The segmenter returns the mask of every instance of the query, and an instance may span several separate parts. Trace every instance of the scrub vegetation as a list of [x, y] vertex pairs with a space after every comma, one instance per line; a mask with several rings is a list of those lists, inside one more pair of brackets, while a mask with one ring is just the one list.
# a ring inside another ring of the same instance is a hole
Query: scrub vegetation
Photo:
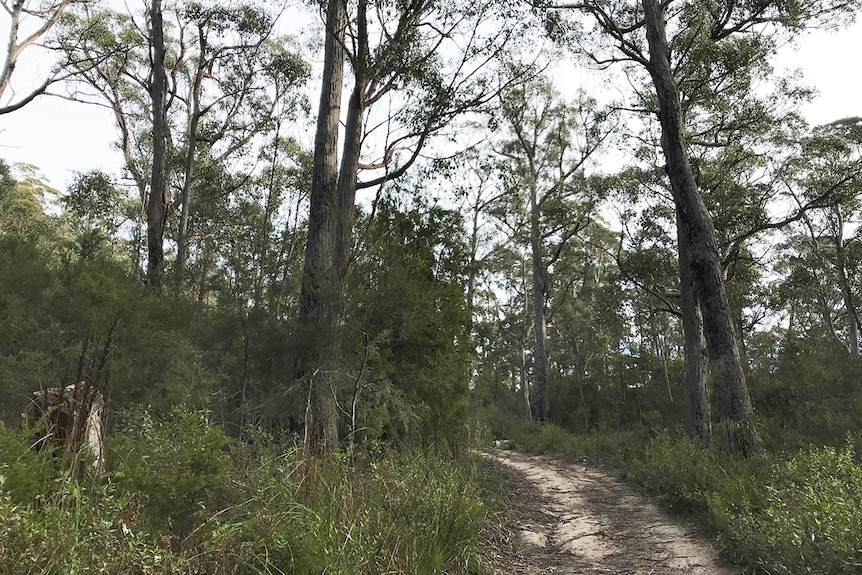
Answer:
[[[81, 165], [59, 191], [44, 181], [36, 165], [0, 165], [0, 573], [494, 573], [507, 504], [504, 481], [474, 450], [506, 439], [522, 450], [599, 456], [715, 530], [727, 555], [752, 572], [847, 574], [860, 571], [860, 463], [862, 408], [859, 307], [862, 296], [862, 119], [853, 116], [810, 127], [799, 111], [815, 94], [801, 76], [774, 70], [774, 53], [812, 27], [838, 28], [854, 20], [859, 0], [740, 1], [670, 0], [552, 2], [337, 0], [282, 5], [249, 1], [152, 0], [142, 4], [5, 1], [9, 52], [0, 66], [0, 115], [25, 113], [34, 99], [57, 96], [110, 111], [121, 169], [109, 174]], [[585, 74], [621, 87], [590, 95], [566, 83]]]

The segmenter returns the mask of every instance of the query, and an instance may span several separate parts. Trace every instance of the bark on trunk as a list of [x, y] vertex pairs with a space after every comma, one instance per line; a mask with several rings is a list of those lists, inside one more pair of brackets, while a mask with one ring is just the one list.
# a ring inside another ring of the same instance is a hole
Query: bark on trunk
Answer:
[[478, 278], [478, 273], [479, 267], [477, 259], [479, 240], [479, 224], [480, 206], [478, 201], [472, 212], [471, 225], [469, 258], [468, 277], [466, 294], [466, 298], [468, 317], [470, 323], [468, 331], [472, 332], [475, 307], [475, 296]]
[[531, 228], [532, 286], [535, 336], [534, 361], [536, 397], [536, 417], [539, 422], [544, 423], [548, 421], [549, 402], [547, 384], [547, 357], [546, 344], [547, 332], [544, 306], [545, 294], [545, 277], [542, 260], [541, 237], [540, 206], [538, 200], [536, 187], [534, 184], [530, 189], [531, 213]]
[[836, 232], [835, 236], [836, 262], [842, 298], [847, 316], [848, 334], [848, 351], [853, 355], [858, 356], [860, 352], [858, 313], [854, 302], [846, 267], [846, 254], [843, 231], [844, 221], [840, 208], [834, 208], [836, 219]]
[[355, 85], [348, 104], [345, 138], [338, 180], [338, 204], [336, 224], [336, 263], [340, 282], [345, 282], [348, 274], [353, 245], [353, 226], [355, 211], [356, 184], [358, 175], [358, 162], [361, 144], [365, 106], [364, 101], [365, 81], [357, 74]]
[[687, 434], [704, 447], [708, 446], [711, 438], [711, 420], [710, 401], [707, 377], [707, 366], [706, 343], [704, 337], [702, 315], [691, 272], [687, 246], [684, 240], [682, 222], [677, 217], [677, 225], [679, 252], [681, 308], [684, 339], [685, 368], [684, 373], [686, 394], [685, 428]]
[[164, 259], [163, 241], [168, 199], [167, 162], [167, 79], [165, 67], [165, 50], [161, 0], [152, 0], [150, 15], [151, 21], [153, 73], [150, 89], [152, 108], [153, 134], [153, 157], [147, 211], [148, 260], [147, 267], [147, 282], [155, 290], [161, 290]]
[[519, 366], [519, 378], [523, 401], [524, 414], [526, 420], [532, 422], [533, 420], [531, 403], [530, 398], [529, 383], [527, 373], [526, 344], [523, 340], [521, 340], [519, 354], [520, 361]]
[[184, 281], [184, 273], [189, 254], [188, 228], [192, 202], [194, 171], [194, 160], [195, 156], [199, 123], [202, 114], [200, 109], [202, 85], [206, 63], [206, 37], [202, 28], [199, 32], [199, 47], [201, 56], [195, 76], [191, 91], [191, 105], [187, 141], [187, 150], [184, 169], [184, 178], [181, 196], [181, 204], [182, 208], [178, 230], [177, 241], [177, 254], [175, 276], [175, 289], [178, 294], [182, 292]]
[[648, 69], [655, 87], [659, 108], [658, 114], [662, 130], [662, 146], [666, 162], [666, 170], [671, 184], [678, 217], [682, 225], [681, 237], [688, 251], [691, 272], [701, 306], [709, 360], [709, 372], [713, 382], [716, 420], [712, 437], [723, 448], [743, 454], [753, 453], [762, 450], [760, 438], [749, 422], [753, 412], [745, 381], [736, 335], [734, 331], [713, 224], [696, 184], [686, 150], [683, 118], [678, 89], [670, 65], [665, 24], [665, 13], [658, 0], [643, 0], [643, 4], [650, 57]]
[[339, 0], [329, 0], [327, 7], [323, 79], [315, 141], [310, 212], [300, 302], [297, 351], [294, 373], [306, 392], [305, 447], [307, 452], [314, 453], [322, 449], [335, 449], [338, 443], [337, 410], [332, 379], [336, 348], [337, 311], [340, 299], [335, 258], [337, 222], [338, 140], [343, 78], [344, 53], [343, 49], [346, 23], [345, 5]]
[[355, 211], [355, 201], [358, 173], [358, 167], [362, 141], [364, 116], [366, 107], [366, 91], [368, 84], [367, 69], [370, 59], [367, 19], [368, 0], [358, 0], [356, 16], [356, 53], [353, 62], [354, 86], [348, 105], [341, 164], [338, 177], [338, 216], [336, 222], [336, 264], [340, 281], [344, 283], [348, 274], [353, 245], [353, 226]]

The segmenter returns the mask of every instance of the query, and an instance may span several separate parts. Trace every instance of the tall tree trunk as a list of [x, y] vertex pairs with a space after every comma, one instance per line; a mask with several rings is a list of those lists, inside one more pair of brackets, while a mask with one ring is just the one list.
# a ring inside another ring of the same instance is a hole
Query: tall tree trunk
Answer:
[[854, 302], [846, 267], [846, 252], [844, 238], [844, 219], [839, 206], [833, 209], [836, 216], [836, 231], [835, 235], [836, 263], [840, 288], [847, 318], [848, 334], [848, 350], [853, 356], [858, 356], [860, 352], [859, 335], [859, 326], [858, 313]]
[[706, 343], [704, 339], [703, 322], [700, 306], [693, 281], [688, 253], [688, 248], [683, 236], [683, 226], [681, 220], [677, 217], [677, 226], [679, 251], [681, 309], [684, 340], [686, 407], [684, 425], [686, 433], [704, 447], [708, 446], [711, 438], [711, 418], [710, 401], [707, 377], [707, 366]]
[[338, 180], [338, 202], [336, 224], [336, 263], [340, 283], [344, 283], [348, 274], [353, 245], [353, 228], [355, 208], [356, 185], [358, 174], [358, 163], [361, 143], [365, 105], [364, 100], [365, 83], [357, 73], [355, 85], [348, 103], [348, 107], [344, 143]]
[[348, 102], [348, 106], [341, 163], [338, 179], [338, 207], [336, 223], [336, 263], [340, 282], [346, 282], [353, 245], [353, 229], [359, 158], [362, 144], [363, 124], [366, 105], [367, 69], [370, 59], [367, 20], [367, 12], [368, 0], [358, 0], [356, 14], [356, 53], [353, 62], [354, 87]]
[[[272, 228], [274, 213], [281, 203], [276, 201], [277, 192], [275, 182], [276, 173], [279, 163], [278, 149], [280, 138], [281, 121], [278, 121], [273, 139], [273, 151], [269, 169], [267, 191], [262, 217], [255, 244], [255, 274], [253, 288], [254, 308], [264, 307], [264, 285], [268, 285], [267, 307], [271, 313], [276, 309], [273, 303], [272, 292], [277, 282], [276, 266], [272, 264], [272, 241], [270, 235]], [[285, 233], [285, 238], [289, 234]], [[289, 226], [289, 217], [287, 225]]]
[[526, 342], [521, 338], [519, 353], [519, 383], [521, 390], [523, 402], [524, 415], [526, 420], [532, 422], [533, 420], [531, 403], [530, 399], [529, 382], [527, 373]]
[[679, 93], [670, 65], [665, 24], [665, 12], [659, 0], [643, 0], [644, 13], [650, 57], [648, 69], [655, 87], [659, 108], [658, 114], [662, 130], [661, 142], [666, 162], [666, 170], [671, 184], [678, 217], [682, 224], [682, 239], [688, 251], [689, 263], [702, 312], [709, 363], [709, 372], [713, 382], [716, 420], [712, 437], [722, 447], [735, 452], [746, 454], [760, 451], [762, 447], [760, 439], [750, 422], [753, 412], [746, 384], [736, 336], [733, 326], [713, 224], [696, 184], [686, 149], [684, 125]]
[[307, 452], [314, 453], [321, 448], [334, 449], [338, 445], [337, 411], [332, 378], [337, 350], [337, 314], [340, 298], [335, 257], [336, 246], [338, 195], [338, 141], [344, 66], [344, 45], [346, 24], [345, 4], [340, 0], [329, 0], [327, 6], [323, 77], [315, 141], [309, 223], [300, 300], [297, 351], [295, 362], [295, 375], [306, 393], [307, 403], [305, 421], [305, 447]]
[[183, 186], [181, 194], [181, 204], [182, 208], [178, 230], [177, 241], [177, 253], [175, 275], [175, 289], [177, 293], [182, 292], [184, 281], [184, 273], [189, 254], [188, 227], [192, 200], [194, 176], [194, 167], [198, 130], [201, 114], [201, 95], [203, 79], [207, 62], [206, 57], [206, 39], [205, 32], [200, 28], [199, 33], [199, 41], [200, 57], [191, 90], [191, 107], [187, 138], [187, 149], [185, 161]]
[[477, 205], [472, 214], [472, 222], [469, 243], [469, 260], [467, 272], [468, 274], [466, 294], [466, 301], [469, 325], [468, 332], [472, 332], [474, 320], [475, 306], [475, 297], [478, 279], [478, 270], [479, 270], [477, 258], [479, 237], [479, 209]]
[[153, 139], [153, 158], [147, 212], [147, 226], [148, 248], [147, 281], [151, 288], [157, 291], [161, 289], [164, 260], [163, 240], [168, 200], [167, 163], [167, 78], [165, 66], [165, 48], [161, 0], [152, 0], [150, 15], [152, 42], [152, 80], [150, 86], [150, 93], [152, 105]]
[[532, 285], [535, 337], [534, 355], [533, 359], [536, 395], [536, 417], [539, 422], [544, 423], [548, 421], [549, 402], [547, 384], [547, 360], [546, 343], [547, 333], [544, 303], [545, 297], [545, 280], [544, 267], [542, 261], [540, 207], [538, 200], [536, 187], [534, 183], [530, 188], [531, 218], [530, 232], [532, 267]]

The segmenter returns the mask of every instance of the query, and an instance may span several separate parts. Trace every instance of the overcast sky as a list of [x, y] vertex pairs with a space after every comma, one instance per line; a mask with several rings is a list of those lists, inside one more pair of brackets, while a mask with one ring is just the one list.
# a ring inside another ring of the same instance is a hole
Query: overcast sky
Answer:
[[[17, 112], [0, 117], [0, 156], [11, 163], [23, 162], [36, 165], [54, 187], [63, 191], [75, 173], [99, 168], [109, 173], [118, 173], [121, 165], [121, 155], [112, 144], [117, 138], [111, 114], [105, 109], [73, 103], [44, 96]], [[806, 83], [820, 91], [818, 99], [803, 110], [811, 125], [818, 125], [849, 116], [862, 116], [862, 67], [859, 57], [862, 52], [862, 22], [838, 33], [811, 32], [801, 37], [796, 48], [790, 47], [782, 50], [777, 64], [779, 68], [802, 68]]]

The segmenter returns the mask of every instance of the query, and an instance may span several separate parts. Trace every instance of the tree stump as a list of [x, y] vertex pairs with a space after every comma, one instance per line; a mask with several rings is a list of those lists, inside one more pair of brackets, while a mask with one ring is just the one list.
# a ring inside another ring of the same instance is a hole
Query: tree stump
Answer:
[[86, 468], [98, 479], [102, 478], [104, 471], [104, 436], [105, 404], [102, 392], [90, 385], [82, 382], [59, 388], [49, 388], [33, 393], [33, 398], [22, 414], [22, 423], [25, 428], [33, 429], [36, 434], [35, 448], [39, 450], [60, 450], [71, 458], [71, 473], [77, 477]]

